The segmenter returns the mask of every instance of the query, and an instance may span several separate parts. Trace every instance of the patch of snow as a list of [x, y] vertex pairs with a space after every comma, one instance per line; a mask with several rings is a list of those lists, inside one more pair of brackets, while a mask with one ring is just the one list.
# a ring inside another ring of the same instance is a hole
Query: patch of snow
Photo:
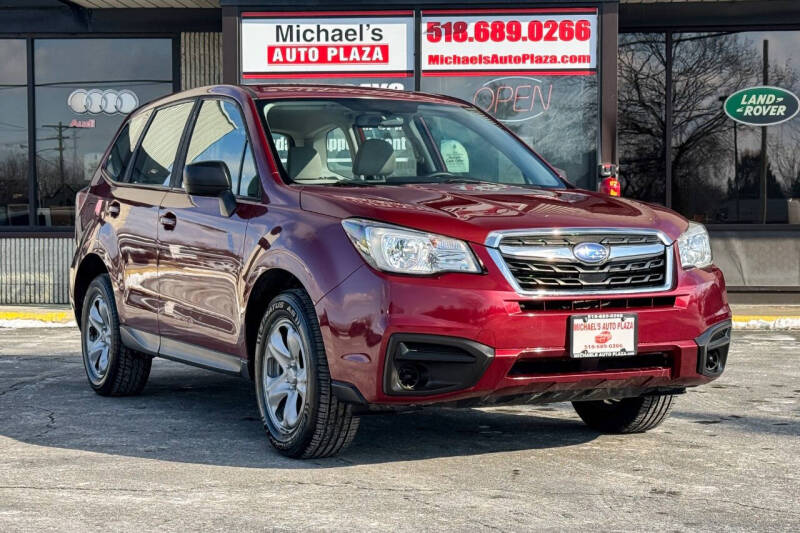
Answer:
[[787, 317], [785, 318], [778, 318], [774, 320], [759, 320], [759, 319], [744, 321], [738, 321], [734, 319], [733, 324], [733, 329], [756, 330], [781, 330], [800, 329], [800, 318], [794, 317]]

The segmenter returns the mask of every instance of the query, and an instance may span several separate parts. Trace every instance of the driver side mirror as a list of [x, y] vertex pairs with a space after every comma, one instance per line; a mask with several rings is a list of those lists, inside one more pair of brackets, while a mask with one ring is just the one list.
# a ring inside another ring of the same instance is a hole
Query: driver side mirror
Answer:
[[231, 189], [230, 175], [226, 164], [221, 161], [206, 161], [185, 165], [183, 173], [183, 186], [187, 193], [194, 196], [215, 197], [219, 198], [220, 211], [223, 216], [230, 217], [236, 211], [236, 201]]

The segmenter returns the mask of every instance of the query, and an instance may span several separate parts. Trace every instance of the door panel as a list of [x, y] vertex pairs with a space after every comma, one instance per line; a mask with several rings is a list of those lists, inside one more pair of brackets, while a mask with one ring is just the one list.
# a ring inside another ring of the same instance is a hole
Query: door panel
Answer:
[[[161, 305], [158, 280], [158, 224], [160, 204], [165, 196], [185, 126], [194, 102], [185, 102], [157, 109], [150, 120], [151, 111], [135, 116], [116, 141], [105, 169], [110, 179], [122, 181], [126, 184], [112, 187], [109, 203], [106, 207], [106, 220], [115, 225], [118, 243], [123, 292], [117, 299], [121, 325], [153, 335], [159, 334], [158, 313]], [[144, 138], [137, 142], [146, 123]]]
[[[164, 197], [159, 214], [159, 288], [162, 304], [159, 317], [163, 352], [176, 342], [186, 343], [219, 353], [246, 357], [246, 347], [239, 342], [244, 321], [244, 307], [240, 300], [243, 245], [248, 222], [236, 212], [228, 218], [220, 213], [220, 199], [213, 197], [191, 196], [182, 190], [174, 189]], [[245, 162], [253, 158], [248, 149], [248, 136], [241, 112], [235, 101], [219, 98], [206, 98], [199, 103], [185, 153], [185, 165], [211, 161], [223, 163], [233, 193], [245, 196], [251, 191], [242, 191], [239, 183], [252, 184]], [[182, 175], [175, 175], [173, 181], [174, 188], [182, 186]]]
[[159, 207], [165, 194], [165, 190], [154, 190], [112, 185], [106, 207], [105, 221], [112, 226], [117, 237], [118, 249], [118, 267], [115, 274], [121, 277], [114, 285], [123, 288], [116, 296], [118, 313], [122, 325], [158, 334], [157, 316], [159, 305], [157, 274], [157, 220]]
[[162, 303], [159, 314], [159, 324], [163, 347], [171, 339], [228, 354], [245, 355], [245, 348], [239, 345], [239, 337], [244, 318], [244, 310], [239, 298], [240, 291], [239, 283], [242, 267], [242, 251], [247, 222], [235, 213], [229, 218], [220, 214], [219, 200], [214, 198], [191, 196], [182, 191], [173, 190], [165, 195], [159, 212], [158, 237], [159, 241], [158, 286]]

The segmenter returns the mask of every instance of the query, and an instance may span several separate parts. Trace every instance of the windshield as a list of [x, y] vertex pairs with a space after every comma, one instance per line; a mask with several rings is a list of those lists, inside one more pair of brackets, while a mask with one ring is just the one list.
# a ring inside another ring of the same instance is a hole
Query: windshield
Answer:
[[547, 188], [565, 188], [565, 183], [532, 152], [517, 139], [477, 110], [456, 105], [422, 103], [391, 99], [353, 98], [349, 99], [307, 99], [262, 102], [262, 108], [276, 151], [288, 179], [297, 184], [332, 185], [398, 185], [418, 183], [458, 183], [483, 182]]

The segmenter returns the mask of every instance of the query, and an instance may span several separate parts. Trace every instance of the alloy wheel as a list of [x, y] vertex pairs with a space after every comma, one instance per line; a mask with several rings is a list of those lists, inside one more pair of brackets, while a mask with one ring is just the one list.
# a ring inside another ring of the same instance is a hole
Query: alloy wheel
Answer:
[[307, 372], [308, 364], [306, 350], [303, 346], [302, 339], [295, 326], [289, 319], [283, 318], [274, 323], [269, 331], [262, 375], [262, 381], [266, 411], [272, 422], [282, 433], [289, 433], [297, 427], [305, 406], [307, 395], [308, 376]]
[[109, 356], [112, 343], [109, 308], [103, 296], [98, 294], [91, 300], [88, 316], [88, 322], [84, 341], [87, 360], [87, 367], [92, 381], [99, 382], [106, 375], [109, 365]]

